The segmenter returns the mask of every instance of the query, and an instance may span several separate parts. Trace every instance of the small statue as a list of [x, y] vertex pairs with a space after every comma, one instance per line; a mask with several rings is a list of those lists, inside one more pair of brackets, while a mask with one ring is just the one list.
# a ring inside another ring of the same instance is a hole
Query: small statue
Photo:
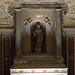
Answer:
[[33, 32], [34, 36], [35, 38], [36, 36], [36, 44], [35, 49], [35, 53], [41, 53], [42, 52], [42, 48], [43, 38], [43, 34], [44, 34], [40, 26], [40, 22], [38, 23], [37, 24], [37, 29]]

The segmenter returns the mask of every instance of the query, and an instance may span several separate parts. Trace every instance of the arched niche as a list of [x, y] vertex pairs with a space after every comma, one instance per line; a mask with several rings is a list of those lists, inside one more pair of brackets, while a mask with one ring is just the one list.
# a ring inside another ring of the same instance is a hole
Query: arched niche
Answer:
[[[46, 53], [46, 23], [44, 21], [40, 20], [36, 20], [32, 21], [32, 23], [30, 25], [30, 31], [31, 35], [30, 33], [31, 37], [31, 53], [35, 53], [35, 49], [37, 40], [38, 40], [36, 35], [34, 38], [34, 33], [32, 32], [35, 32], [37, 28], [37, 23], [40, 23], [40, 29], [43, 31], [41, 33], [44, 33], [39, 37], [43, 37], [41, 38], [43, 39], [39, 38], [39, 42], [41, 39], [42, 44], [41, 51], [41, 53]], [[37, 33], [39, 34], [41, 32]]]
[[[48, 48], [50, 47], [51, 45], [52, 46], [51, 40], [54, 38], [50, 39], [52, 27], [55, 27], [51, 25], [50, 27], [50, 24], [46, 23], [45, 21], [36, 19], [37, 20], [34, 20], [30, 23], [27, 25], [27, 28], [23, 26], [22, 32], [23, 34], [22, 41], [23, 39], [22, 43], [23, 41], [22, 47], [23, 45], [22, 50], [23, 52], [21, 53], [25, 54], [29, 54], [34, 53], [35, 43], [36, 45], [36, 40], [33, 36], [33, 33], [31, 32], [35, 31], [37, 24], [35, 23], [40, 22], [40, 25], [42, 29], [44, 34], [43, 36], [43, 40], [42, 43], [43, 41], [42, 49], [42, 53], [47, 53], [51, 55], [54, 51], [55, 53], [55, 49]], [[55, 39], [55, 36], [53, 42], [55, 42], [55, 44], [57, 43], [54, 41]], [[26, 32], [24, 28], [28, 29], [26, 30]], [[54, 34], [56, 33], [52, 34], [53, 35], [56, 35]], [[55, 47], [55, 46], [52, 47], [56, 48]], [[53, 30], [55, 30], [54, 28]], [[25, 39], [25, 43], [24, 41]], [[53, 37], [54, 36], [52, 36], [52, 37]], [[53, 45], [54, 45], [54, 44], [53, 43]], [[28, 47], [28, 48], [27, 49], [27, 47]], [[30, 48], [29, 49], [29, 47], [30, 47]], [[54, 55], [55, 55], [55, 54], [54, 53]], [[50, 46], [49, 46], [49, 45], [50, 45]]]

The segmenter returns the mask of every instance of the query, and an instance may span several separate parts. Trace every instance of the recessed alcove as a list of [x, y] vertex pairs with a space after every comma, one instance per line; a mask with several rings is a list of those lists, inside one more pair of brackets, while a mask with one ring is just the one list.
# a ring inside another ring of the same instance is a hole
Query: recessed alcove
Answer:
[[[36, 35], [36, 31], [37, 31], [37, 23], [40, 25], [40, 30], [38, 32], [39, 32], [38, 34], [40, 37], [38, 37], [39, 40], [38, 41], [40, 41], [39, 46], [41, 46], [41, 50], [40, 53], [46, 53], [46, 26], [44, 24], [41, 24], [41, 22], [38, 21], [33, 24], [31, 27], [31, 31], [30, 32], [31, 32], [31, 53], [37, 53], [35, 52], [36, 42], [37, 42], [37, 35]], [[40, 32], [41, 32], [41, 33]], [[40, 34], [39, 33], [40, 33]], [[34, 35], [35, 35], [35, 36]], [[41, 36], [40, 35], [41, 35]]]
[[[67, 75], [67, 68], [64, 64], [63, 61], [64, 59], [62, 55], [62, 35], [61, 37], [62, 33], [62, 12], [66, 10], [64, 10], [65, 8], [65, 4], [63, 3], [52, 2], [50, 3], [37, 3], [39, 4], [33, 3], [24, 3], [12, 4], [9, 6], [10, 12], [14, 13], [14, 15], [16, 22], [16, 33], [15, 31], [16, 39], [16, 52], [14, 60], [14, 64], [11, 68], [11, 75], [15, 74], [18, 75], [15, 73], [21, 73], [22, 75], [28, 73], [26, 72], [35, 73], [37, 72], [36, 69], [39, 69], [39, 68], [42, 70], [39, 70], [38, 73], [44, 73], [44, 71], [43, 69], [46, 68], [45, 71], [46, 74], [49, 73], [52, 75], [54, 75], [54, 72], [56, 75], [59, 74], [57, 75], [62, 75], [63, 72], [65, 74], [63, 75]], [[52, 70], [51, 68], [53, 68], [53, 72]], [[36, 70], [33, 70], [31, 69], [35, 69]], [[19, 72], [18, 70], [19, 68]], [[49, 72], [48, 70], [49, 68]], [[64, 68], [64, 72], [63, 70]], [[43, 72], [40, 72], [41, 71]]]
[[[43, 35], [42, 38], [43, 36], [42, 42], [43, 46], [42, 44], [42, 53], [46, 53], [51, 55], [52, 54], [56, 55], [55, 54], [56, 48], [55, 44], [56, 46], [56, 42], [55, 39], [56, 41], [55, 37], [56, 33], [55, 32], [55, 9], [50, 9], [52, 10], [46, 9], [41, 9], [43, 8], [39, 9], [22, 9], [21, 18], [21, 20], [22, 24], [21, 22], [22, 26], [22, 37], [20, 38], [24, 38], [21, 40], [23, 40], [22, 45], [22, 49], [21, 50], [23, 54], [30, 54], [36, 52], [34, 50], [36, 43], [36, 37], [34, 37], [33, 33], [36, 29], [37, 28], [37, 24], [35, 23], [39, 22], [42, 30], [43, 31]], [[28, 22], [29, 17], [30, 19]]]

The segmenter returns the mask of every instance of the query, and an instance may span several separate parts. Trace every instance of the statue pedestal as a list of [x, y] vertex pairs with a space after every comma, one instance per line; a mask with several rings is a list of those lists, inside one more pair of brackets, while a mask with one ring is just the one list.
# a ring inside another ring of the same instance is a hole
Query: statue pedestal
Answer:
[[33, 75], [37, 74], [36, 75], [40, 74], [41, 75], [41, 74], [44, 75], [67, 75], [68, 73], [68, 68], [66, 68], [66, 66], [61, 62], [62, 63], [58, 62], [56, 62], [58, 61], [53, 58], [55, 58], [52, 54], [51, 56], [46, 54], [30, 54], [32, 55], [27, 55], [24, 57], [23, 55], [23, 58], [17, 58], [14, 60], [14, 64], [11, 68], [10, 70], [11, 74], [12, 75], [31, 75], [29, 74]]
[[41, 48], [35, 48], [35, 52], [33, 53], [37, 54], [42, 53]]

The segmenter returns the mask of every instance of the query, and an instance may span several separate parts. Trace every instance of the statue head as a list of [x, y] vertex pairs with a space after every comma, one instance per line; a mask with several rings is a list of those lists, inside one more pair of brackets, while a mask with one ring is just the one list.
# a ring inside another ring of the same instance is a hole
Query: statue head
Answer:
[[40, 22], [35, 23], [37, 24], [37, 29], [40, 29]]

